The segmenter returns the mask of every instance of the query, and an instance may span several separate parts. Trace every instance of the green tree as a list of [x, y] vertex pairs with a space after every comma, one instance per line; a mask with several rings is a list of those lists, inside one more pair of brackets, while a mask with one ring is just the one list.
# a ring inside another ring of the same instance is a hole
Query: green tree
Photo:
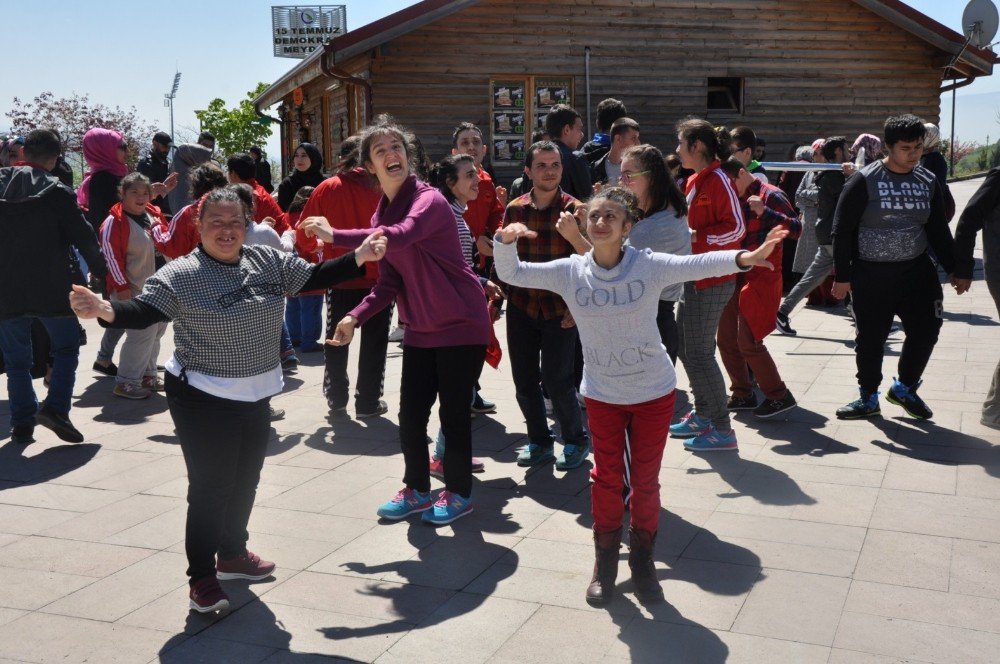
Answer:
[[247, 151], [251, 146], [263, 144], [272, 133], [271, 129], [255, 111], [252, 100], [268, 88], [269, 84], [261, 82], [252, 90], [234, 108], [227, 108], [224, 100], [220, 98], [213, 99], [204, 110], [195, 112], [203, 129], [210, 132], [215, 136], [217, 149], [226, 156]]

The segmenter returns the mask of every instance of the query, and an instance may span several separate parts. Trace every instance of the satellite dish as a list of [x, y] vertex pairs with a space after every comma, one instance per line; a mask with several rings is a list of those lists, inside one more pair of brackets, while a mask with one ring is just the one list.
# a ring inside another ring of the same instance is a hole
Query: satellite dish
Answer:
[[1000, 15], [992, 0], [970, 0], [963, 13], [962, 22], [964, 35], [969, 39], [971, 44], [980, 48], [988, 46], [996, 35], [1000, 24]]

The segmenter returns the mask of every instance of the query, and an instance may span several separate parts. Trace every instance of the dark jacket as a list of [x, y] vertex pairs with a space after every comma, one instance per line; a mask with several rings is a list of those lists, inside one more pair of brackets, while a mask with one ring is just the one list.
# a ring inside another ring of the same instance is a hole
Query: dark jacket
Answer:
[[108, 171], [99, 171], [92, 174], [89, 183], [89, 205], [86, 216], [96, 234], [107, 217], [112, 206], [120, 200], [118, 188], [122, 178], [115, 175]]
[[56, 176], [63, 184], [72, 189], [74, 184], [74, 180], [73, 171], [62, 155], [60, 155], [57, 160], [55, 168], [51, 172], [51, 174]]
[[299, 189], [305, 186], [316, 187], [326, 179], [322, 173], [323, 159], [319, 149], [311, 143], [304, 142], [299, 144], [296, 149], [303, 148], [308, 155], [311, 163], [310, 169], [306, 171], [299, 171], [293, 168], [292, 172], [280, 182], [277, 192], [276, 200], [282, 211], [287, 211]]
[[595, 134], [593, 139], [584, 144], [583, 148], [576, 153], [578, 155], [584, 158], [591, 165], [610, 151], [611, 143], [610, 136], [606, 134]]
[[609, 178], [605, 166], [610, 154], [610, 150], [595, 161], [591, 162], [590, 167], [590, 175], [592, 184], [607, 184]]
[[822, 171], [814, 178], [818, 189], [817, 202], [817, 220], [815, 230], [819, 245], [833, 245], [832, 234], [833, 220], [838, 201], [846, 180], [844, 174], [840, 171]]
[[984, 267], [987, 281], [1000, 284], [1000, 168], [993, 168], [988, 173], [982, 184], [969, 201], [959, 219], [954, 235], [955, 277], [963, 279], [973, 279], [975, 265], [974, 252], [977, 234], [983, 230], [983, 245]]
[[103, 279], [108, 271], [93, 230], [78, 208], [73, 191], [47, 172], [30, 166], [0, 168], [0, 282], [6, 285], [0, 289], [0, 320], [26, 316], [37, 317], [72, 316], [68, 298], [72, 282], [69, 261], [70, 247], [74, 246], [80, 250], [94, 275]]
[[260, 185], [269, 193], [274, 192], [274, 186], [272, 182], [272, 176], [269, 162], [266, 159], [262, 158], [258, 160], [255, 160], [255, 178]]
[[568, 146], [557, 140], [553, 142], [558, 146], [561, 155], [562, 165], [562, 179], [560, 185], [563, 191], [578, 200], [585, 201], [589, 199], [593, 193], [590, 170], [588, 163], [583, 157], [575, 155]]
[[[166, 156], [160, 156], [151, 152], [138, 162], [137, 169], [140, 173], [144, 175], [153, 183], [162, 183], [169, 176], [170, 166]], [[169, 203], [165, 197], [157, 197], [150, 202], [160, 208], [161, 212], [166, 215], [172, 214], [169, 207]]]

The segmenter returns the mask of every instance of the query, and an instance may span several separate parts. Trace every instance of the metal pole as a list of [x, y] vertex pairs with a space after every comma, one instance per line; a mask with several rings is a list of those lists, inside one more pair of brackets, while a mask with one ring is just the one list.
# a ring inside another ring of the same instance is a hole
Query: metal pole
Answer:
[[586, 112], [587, 132], [593, 131], [593, 127], [591, 123], [591, 90], [590, 67], [591, 48], [587, 45], [585, 48], [585, 77], [586, 99]]
[[170, 131], [171, 141], [174, 137], [174, 120], [173, 95], [170, 98]]
[[955, 123], [956, 101], [956, 89], [952, 88], [952, 102], [951, 125], [951, 135], [949, 147], [950, 153], [950, 175], [954, 178], [955, 164]]

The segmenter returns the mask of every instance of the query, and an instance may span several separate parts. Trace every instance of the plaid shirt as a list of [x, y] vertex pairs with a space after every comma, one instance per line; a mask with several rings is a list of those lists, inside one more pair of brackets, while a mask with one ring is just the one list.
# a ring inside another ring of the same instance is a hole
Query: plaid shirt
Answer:
[[[576, 254], [574, 248], [556, 231], [556, 223], [562, 211], [573, 212], [581, 202], [560, 190], [558, 201], [542, 211], [533, 204], [531, 191], [509, 203], [504, 214], [503, 227], [516, 223], [522, 223], [528, 228], [539, 235], [531, 240], [522, 238], [518, 243], [519, 259], [524, 262], [546, 262]], [[532, 318], [548, 320], [566, 315], [567, 307], [562, 298], [551, 291], [505, 285], [511, 306], [515, 306]], [[494, 267], [491, 279], [497, 283], [502, 283], [497, 276]]]
[[[790, 231], [787, 239], [797, 239], [803, 228], [798, 214], [782, 190], [778, 187], [755, 180], [741, 199], [746, 226], [746, 234], [743, 241], [743, 248], [751, 252], [763, 244], [770, 229], [780, 226]], [[761, 198], [765, 207], [759, 218], [751, 209], [746, 199], [755, 195]], [[780, 264], [781, 244], [779, 244], [770, 261]]]

